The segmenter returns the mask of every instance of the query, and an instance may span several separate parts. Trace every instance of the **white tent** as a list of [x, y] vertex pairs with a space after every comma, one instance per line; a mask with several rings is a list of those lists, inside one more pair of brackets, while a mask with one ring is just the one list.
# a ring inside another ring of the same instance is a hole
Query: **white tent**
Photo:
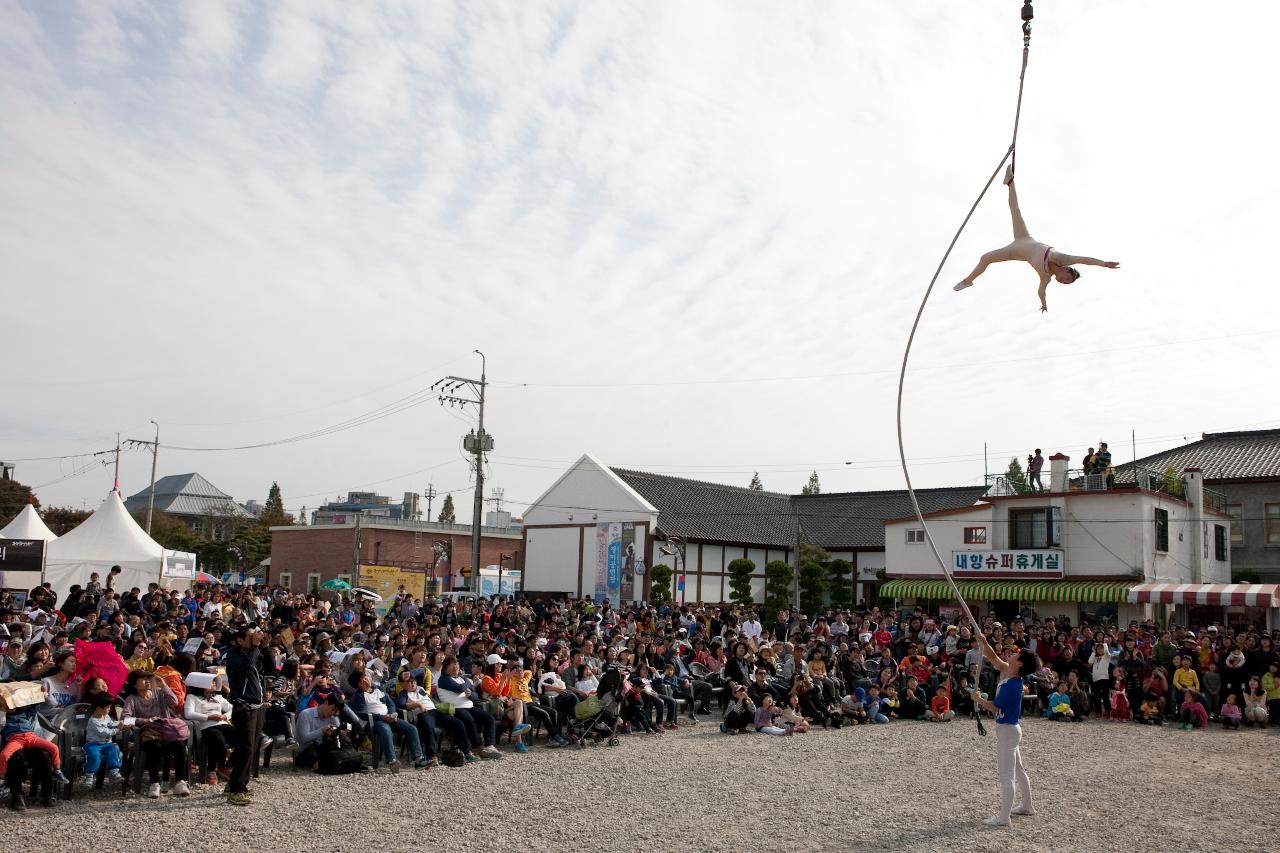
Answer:
[[33, 505], [28, 504], [10, 523], [0, 530], [0, 538], [27, 540], [40, 540], [48, 543], [58, 538], [44, 523], [36, 511]]
[[145, 590], [150, 582], [161, 582], [162, 569], [166, 564], [166, 550], [149, 537], [126, 510], [118, 492], [113, 490], [96, 512], [77, 527], [49, 545], [46, 560], [46, 578], [61, 599], [73, 585], [85, 586], [92, 572], [98, 572], [104, 584], [107, 573], [113, 565], [120, 565], [122, 572], [113, 585], [117, 591], [126, 591], [133, 587]]
[[[44, 541], [46, 560], [48, 545], [58, 538], [44, 523], [32, 505], [28, 504], [10, 523], [0, 530], [0, 539], [35, 541]], [[28, 590], [42, 583], [42, 572], [37, 570], [26, 571], [22, 570], [17, 571], [0, 569], [0, 587], [18, 590]]]

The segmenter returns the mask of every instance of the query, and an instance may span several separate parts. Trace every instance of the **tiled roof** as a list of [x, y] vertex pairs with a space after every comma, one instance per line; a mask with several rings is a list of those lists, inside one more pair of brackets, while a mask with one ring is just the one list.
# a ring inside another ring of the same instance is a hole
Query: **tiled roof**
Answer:
[[[906, 490], [890, 490], [797, 496], [792, 499], [800, 514], [808, 541], [830, 550], [841, 550], [853, 548], [883, 548], [885, 540], [884, 520], [912, 516], [914, 512]], [[925, 513], [974, 505], [987, 490], [984, 485], [915, 490], [917, 499]]]
[[[913, 514], [906, 490], [836, 493], [811, 496], [795, 496], [625, 469], [611, 470], [659, 510], [658, 527], [663, 533], [699, 540], [787, 547], [794, 547], [798, 514], [805, 541], [831, 550], [884, 547], [884, 520]], [[924, 513], [973, 505], [986, 489], [982, 486], [917, 490], [917, 495]]]
[[1280, 479], [1280, 429], [1203, 434], [1201, 440], [1146, 457], [1133, 463], [1117, 466], [1117, 482], [1134, 482], [1133, 465], [1155, 471], [1163, 471], [1170, 467], [1181, 473], [1184, 469], [1192, 467], [1201, 468], [1206, 482], [1242, 479]]
[[[238, 518], [248, 518], [252, 517], [228, 495], [222, 492], [197, 472], [163, 477], [155, 483], [155, 509], [175, 515], [186, 516], [228, 516]], [[126, 509], [135, 512], [148, 508], [149, 487], [129, 497], [125, 502]]]
[[795, 541], [795, 522], [788, 495], [646, 472], [613, 468], [613, 472], [659, 510], [658, 527], [663, 533], [692, 539], [772, 546], [787, 546]]

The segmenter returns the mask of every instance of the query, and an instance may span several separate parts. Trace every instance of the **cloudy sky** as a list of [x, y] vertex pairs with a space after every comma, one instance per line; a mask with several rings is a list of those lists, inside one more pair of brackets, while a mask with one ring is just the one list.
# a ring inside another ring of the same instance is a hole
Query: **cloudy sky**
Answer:
[[[470, 479], [458, 442], [475, 416], [429, 403], [399, 410], [440, 375], [478, 375], [477, 347], [488, 355], [491, 479], [518, 512], [584, 450], [608, 462], [745, 485], [757, 469], [769, 489], [796, 490], [816, 468], [826, 491], [899, 487], [893, 411], [898, 365], [913, 314], [947, 241], [1009, 142], [1021, 49], [1017, 0], [952, 3], [433, 2], [0, 0], [0, 235], [5, 333], [0, 459], [91, 453], [162, 427], [162, 445], [221, 448], [273, 442], [363, 418], [359, 427], [268, 448], [203, 452], [162, 449], [160, 474], [198, 471], [238, 499], [260, 498], [277, 479], [292, 510], [350, 490], [466, 490]], [[960, 295], [950, 289], [981, 253], [1010, 239], [1002, 188], [995, 186], [959, 243], [925, 315], [907, 386], [907, 442], [921, 486], [980, 482], [984, 440], [997, 467], [1037, 446], [1081, 458], [1085, 446], [1106, 438], [1122, 460], [1171, 446], [1202, 431], [1280, 425], [1274, 394], [1280, 299], [1270, 270], [1280, 205], [1272, 94], [1280, 7], [1253, 3], [1246, 18], [1192, 2], [1039, 3], [1020, 140], [1019, 185], [1031, 233], [1067, 251], [1121, 260], [1121, 270], [1088, 269], [1077, 286], [1050, 288], [1048, 315], [1037, 312], [1034, 273], [1006, 264]], [[111, 489], [111, 471], [81, 457], [17, 463], [46, 504], [93, 505]], [[120, 483], [126, 495], [146, 486], [149, 456], [125, 453]]]

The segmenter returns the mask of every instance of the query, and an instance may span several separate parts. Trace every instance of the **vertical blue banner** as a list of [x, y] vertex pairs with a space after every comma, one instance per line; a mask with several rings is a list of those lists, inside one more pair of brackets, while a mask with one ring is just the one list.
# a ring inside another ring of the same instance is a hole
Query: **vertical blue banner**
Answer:
[[608, 598], [613, 607], [620, 607], [621, 595], [622, 534], [622, 524], [618, 522], [608, 524], [608, 552], [607, 575]]

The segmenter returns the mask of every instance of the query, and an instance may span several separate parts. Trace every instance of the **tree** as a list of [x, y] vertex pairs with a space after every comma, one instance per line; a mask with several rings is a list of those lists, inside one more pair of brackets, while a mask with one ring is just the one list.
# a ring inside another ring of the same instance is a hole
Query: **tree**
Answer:
[[801, 543], [799, 547], [799, 562], [811, 561], [826, 565], [831, 559], [831, 556], [829, 552], [821, 547], [807, 543]]
[[1009, 489], [1011, 494], [1023, 494], [1027, 492], [1028, 488], [1023, 468], [1017, 456], [1011, 458], [1009, 465], [1005, 474], [1006, 483]]
[[815, 615], [822, 609], [824, 602], [826, 572], [821, 563], [813, 560], [802, 560], [799, 566], [798, 581], [800, 592], [800, 610], [807, 615]]
[[811, 472], [808, 482], [801, 490], [801, 495], [819, 495], [821, 491], [819, 480], [816, 470]]
[[791, 603], [791, 587], [794, 577], [794, 571], [791, 565], [781, 560], [775, 560], [768, 563], [765, 568], [765, 608], [767, 616], [774, 616], [779, 611], [789, 611]]
[[31, 503], [39, 510], [40, 504], [33, 496], [31, 488], [15, 480], [0, 480], [0, 528], [6, 525], [20, 513], [27, 504]]
[[446, 495], [445, 499], [438, 517], [439, 523], [447, 523], [451, 524], [456, 522], [456, 515], [452, 495]]
[[277, 482], [273, 481], [262, 513], [257, 520], [265, 529], [275, 526], [291, 526], [294, 522], [294, 518], [285, 511], [281, 491]]
[[728, 572], [730, 576], [730, 601], [744, 607], [750, 607], [754, 602], [752, 590], [752, 576], [755, 570], [755, 562], [747, 558], [737, 558], [728, 564]]
[[[160, 511], [154, 511], [152, 521], [151, 538], [165, 548], [195, 554], [204, 541], [201, 537], [192, 531], [188, 525], [170, 514]], [[142, 510], [134, 514], [135, 520], [145, 529], [146, 511]]]
[[650, 570], [650, 580], [651, 584], [649, 600], [653, 604], [663, 604], [672, 600], [671, 584], [673, 572], [670, 566], [660, 563], [653, 566]]
[[842, 559], [834, 559], [827, 564], [827, 588], [831, 605], [838, 608], [844, 608], [852, 605], [852, 587], [849, 579], [853, 571], [853, 566], [849, 561]]
[[758, 472], [754, 472], [748, 488], [752, 490], [763, 490], [763, 485]]
[[92, 514], [89, 510], [79, 510], [68, 507], [49, 507], [42, 512], [41, 516], [44, 522], [55, 535], [62, 536], [74, 529]]

